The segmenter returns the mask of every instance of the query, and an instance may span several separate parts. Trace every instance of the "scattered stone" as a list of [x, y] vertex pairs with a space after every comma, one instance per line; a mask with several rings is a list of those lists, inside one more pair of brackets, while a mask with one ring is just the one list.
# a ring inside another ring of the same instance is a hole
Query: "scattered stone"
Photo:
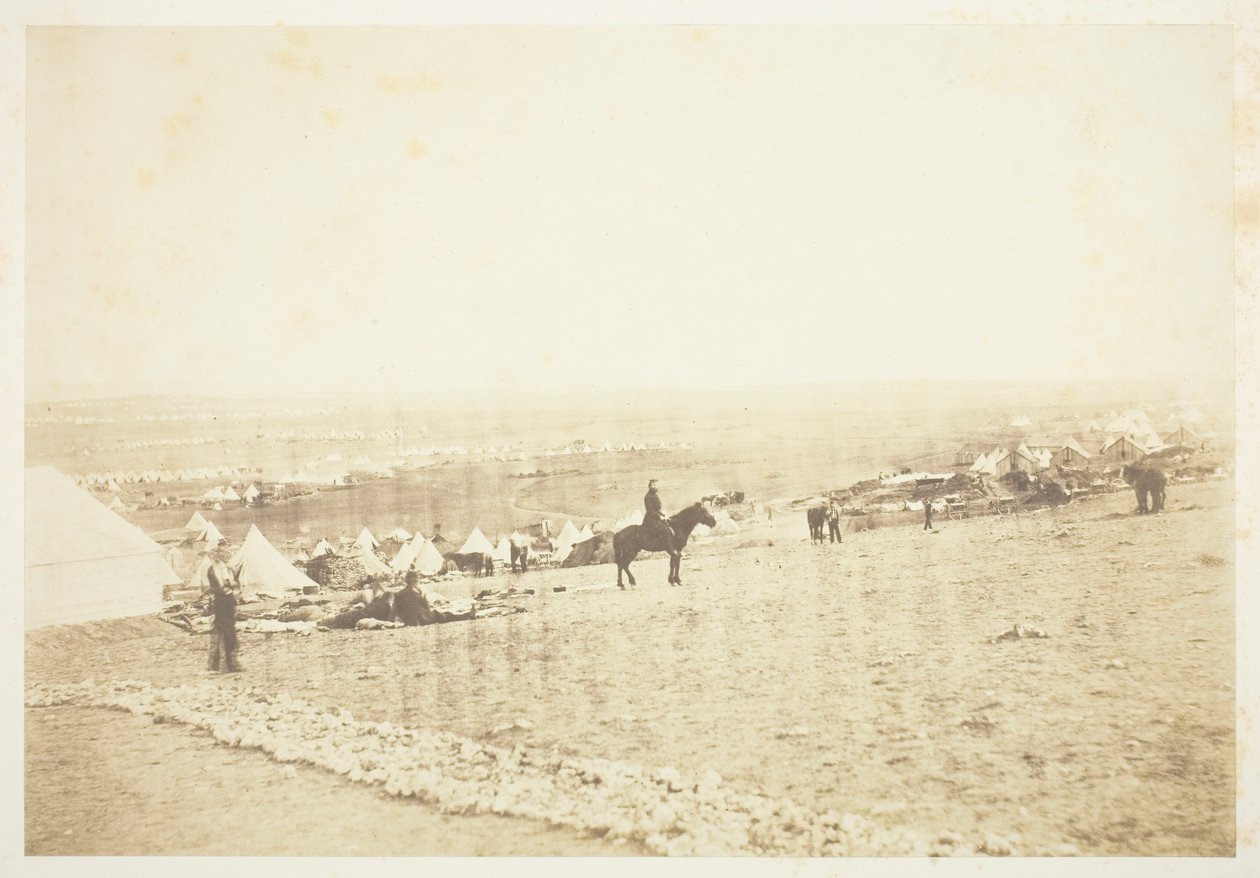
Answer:
[[1114, 658], [1105, 666], [1109, 669], [1127, 669], [1127, 664], [1120, 658]]
[[1048, 634], [1042, 629], [1032, 626], [1027, 626], [1020, 624], [1015, 624], [1012, 628], [995, 637], [990, 639], [990, 643], [996, 643], [1000, 641], [1007, 641], [1025, 639], [1047, 638]]
[[986, 835], [978, 850], [991, 856], [1009, 856], [1012, 852], [1012, 847], [1008, 840], [1000, 835], [990, 833]]
[[808, 727], [801, 725], [781, 730], [775, 733], [775, 737], [779, 739], [805, 737], [811, 734]]

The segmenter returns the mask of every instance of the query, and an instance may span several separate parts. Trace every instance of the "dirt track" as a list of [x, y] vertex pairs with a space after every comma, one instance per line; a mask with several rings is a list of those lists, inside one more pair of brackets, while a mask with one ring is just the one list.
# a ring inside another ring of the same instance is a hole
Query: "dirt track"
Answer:
[[[550, 587], [612, 583], [612, 566], [531, 573], [524, 577], [541, 592], [526, 615], [410, 630], [245, 638], [245, 676], [217, 678], [224, 687], [256, 686], [351, 710], [357, 717], [485, 739], [493, 728], [526, 719], [525, 727], [499, 733], [494, 742], [680, 769], [687, 774], [715, 768], [730, 786], [827, 810], [863, 813], [891, 832], [956, 833], [973, 844], [996, 833], [1024, 854], [1077, 849], [1084, 854], [1229, 855], [1234, 847], [1233, 506], [1227, 484], [1177, 487], [1163, 516], [1132, 517], [1130, 495], [1117, 495], [1021, 518], [938, 521], [939, 533], [893, 528], [847, 536], [843, 546], [809, 546], [802, 512], [696, 548], [684, 559], [684, 588], [664, 586], [664, 560], [637, 561], [638, 590], [551, 593]], [[141, 678], [166, 687], [203, 674], [204, 642], [171, 629], [134, 640], [112, 639], [123, 626], [33, 633], [27, 640], [27, 682]], [[31, 792], [32, 784], [57, 784], [75, 736], [64, 731], [28, 750], [28, 843], [51, 844], [52, 803]], [[341, 814], [346, 796], [372, 793], [311, 772], [310, 782], [336, 792], [314, 798]], [[155, 751], [180, 754], [190, 746], [190, 731], [152, 728]], [[146, 852], [145, 833], [119, 825], [109, 833], [113, 851]], [[512, 849], [577, 854], [579, 843], [560, 835]], [[1042, 628], [1049, 637], [989, 642], [1016, 623]], [[275, 770], [260, 755], [226, 751], [247, 772]], [[767, 539], [775, 546], [732, 550], [742, 540]], [[416, 847], [408, 853], [458, 853], [465, 849]], [[357, 837], [350, 827], [331, 830], [339, 843]], [[43, 720], [28, 720], [28, 734], [41, 736]], [[282, 793], [296, 810], [310, 798]], [[276, 814], [274, 805], [241, 808]], [[156, 630], [138, 622], [131, 633]]]

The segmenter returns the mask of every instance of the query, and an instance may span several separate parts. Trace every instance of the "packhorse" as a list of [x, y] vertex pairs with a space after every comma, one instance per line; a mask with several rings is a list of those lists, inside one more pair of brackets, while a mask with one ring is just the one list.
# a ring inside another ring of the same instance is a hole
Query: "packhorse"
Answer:
[[[1121, 474], [1123, 480], [1134, 488], [1137, 501], [1139, 514], [1163, 512], [1166, 496], [1167, 476], [1158, 468], [1125, 465]], [[1148, 494], [1151, 502], [1148, 510]]]
[[807, 509], [807, 520], [810, 532], [811, 544], [816, 541], [820, 543], [825, 542], [824, 528], [827, 517], [827, 506], [816, 506]]
[[681, 585], [680, 568], [682, 552], [695, 526], [701, 523], [713, 528], [717, 522], [700, 501], [685, 508], [667, 520], [674, 533], [672, 544], [667, 544], [663, 534], [641, 525], [630, 525], [617, 532], [613, 538], [614, 557], [618, 570], [618, 587], [624, 589], [622, 574], [628, 577], [630, 587], [636, 586], [635, 578], [628, 568], [640, 551], [664, 551], [670, 555], [670, 568], [668, 582], [672, 585]]

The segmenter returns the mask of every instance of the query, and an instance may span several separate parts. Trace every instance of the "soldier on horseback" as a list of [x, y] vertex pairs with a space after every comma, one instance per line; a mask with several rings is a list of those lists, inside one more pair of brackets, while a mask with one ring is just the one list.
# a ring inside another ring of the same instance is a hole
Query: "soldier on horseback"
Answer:
[[661, 501], [656, 487], [657, 483], [656, 479], [651, 479], [648, 486], [648, 490], [644, 497], [645, 511], [643, 522], [644, 532], [661, 539], [664, 546], [673, 547], [675, 540], [673, 530], [663, 513]]

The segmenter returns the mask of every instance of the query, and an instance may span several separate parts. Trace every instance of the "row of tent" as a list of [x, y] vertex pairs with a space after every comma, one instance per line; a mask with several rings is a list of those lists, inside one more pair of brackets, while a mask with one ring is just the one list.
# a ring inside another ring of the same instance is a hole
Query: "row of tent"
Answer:
[[204, 467], [175, 470], [162, 469], [139, 471], [113, 471], [74, 476], [74, 480], [80, 487], [106, 488], [114, 492], [120, 492], [122, 484], [140, 484], [166, 482], [207, 480], [235, 476], [248, 471], [243, 467], [232, 467], [225, 465], [218, 467]]
[[211, 488], [201, 495], [202, 502], [252, 502], [263, 494], [256, 484], [252, 483], [238, 493], [231, 485]]

